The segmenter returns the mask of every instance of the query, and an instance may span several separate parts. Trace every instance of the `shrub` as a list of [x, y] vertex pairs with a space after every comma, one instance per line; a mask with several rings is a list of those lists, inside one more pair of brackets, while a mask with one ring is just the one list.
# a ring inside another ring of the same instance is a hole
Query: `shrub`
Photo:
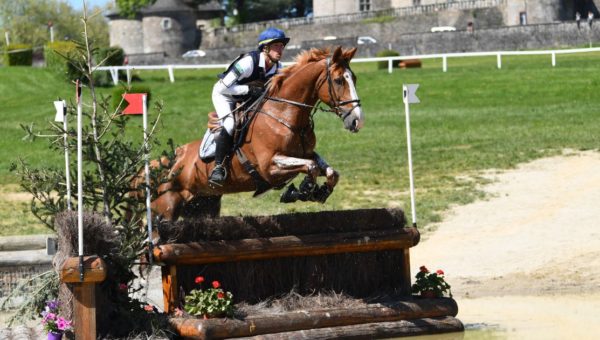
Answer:
[[6, 47], [4, 55], [4, 66], [32, 66], [33, 54], [32, 46], [27, 44], [12, 44]]
[[[94, 60], [96, 65], [103, 64], [100, 66], [120, 66], [124, 64], [125, 56], [124, 50], [119, 47], [109, 47], [107, 48], [101, 48], [97, 50], [94, 56]], [[95, 84], [98, 86], [112, 86], [112, 79], [109, 73], [105, 71], [99, 71], [95, 73]], [[126, 75], [124, 71], [119, 71], [119, 79], [125, 79]]]
[[[128, 88], [124, 86], [115, 88], [112, 93], [111, 106], [113, 110], [117, 110], [117, 107], [119, 112], [125, 109], [127, 105], [124, 101], [121, 105], [122, 95], [125, 93], [147, 93], [147, 106], [150, 102], [151, 98], [151, 91], [150, 87], [146, 86], [138, 85], [133, 85]], [[119, 103], [121, 106], [119, 108]]]
[[[401, 55], [397, 52], [392, 50], [383, 50], [378, 52], [376, 56], [379, 57], [384, 57], [397, 56]], [[378, 69], [387, 69], [388, 67], [388, 62], [386, 61], [381, 61], [379, 62], [378, 63]], [[392, 62], [392, 66], [397, 68], [398, 67], [399, 67], [400, 60], [395, 60]]]
[[75, 58], [77, 50], [77, 44], [70, 41], [56, 41], [58, 42], [49, 43], [45, 46], [44, 55], [46, 63], [46, 67], [53, 71], [57, 74], [69, 81], [76, 79], [83, 79], [83, 73], [70, 61], [63, 57], [71, 58]]

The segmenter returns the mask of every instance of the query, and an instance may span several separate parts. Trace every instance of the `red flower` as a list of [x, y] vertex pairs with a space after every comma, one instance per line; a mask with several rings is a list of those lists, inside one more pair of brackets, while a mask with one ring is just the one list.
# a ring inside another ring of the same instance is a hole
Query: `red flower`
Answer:
[[148, 312], [152, 312], [154, 311], [154, 307], [151, 305], [145, 305], [144, 308], [144, 310]]
[[428, 273], [429, 271], [425, 266], [421, 266], [420, 268], [420, 272]]
[[223, 299], [225, 296], [226, 295], [222, 292], [218, 292], [217, 295], [218, 299]]
[[439, 275], [444, 275], [444, 274], [443, 270], [439, 269], [435, 272]]
[[213, 288], [215, 288], [215, 289], [220, 287], [220, 285], [219, 281], [213, 281], [212, 284]]
[[119, 290], [123, 291], [127, 291], [128, 287], [126, 283], [120, 283], [119, 286]]
[[200, 284], [204, 282], [204, 277], [202, 276], [197, 276], [195, 279], [195, 283], [198, 284]]

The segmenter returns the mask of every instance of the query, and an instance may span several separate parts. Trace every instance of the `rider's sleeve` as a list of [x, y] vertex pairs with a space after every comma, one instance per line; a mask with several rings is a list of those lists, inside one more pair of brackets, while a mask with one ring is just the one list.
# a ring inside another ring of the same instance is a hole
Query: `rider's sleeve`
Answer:
[[248, 93], [248, 85], [239, 85], [238, 83], [239, 81], [252, 75], [253, 69], [253, 60], [251, 56], [246, 56], [235, 63], [228, 73], [219, 81], [219, 92], [224, 95], [244, 95]]

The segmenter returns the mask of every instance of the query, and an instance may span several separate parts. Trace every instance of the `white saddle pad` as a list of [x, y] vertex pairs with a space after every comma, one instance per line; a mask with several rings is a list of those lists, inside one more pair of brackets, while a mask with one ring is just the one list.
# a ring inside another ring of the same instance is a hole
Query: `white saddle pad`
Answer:
[[203, 161], [207, 161], [214, 157], [215, 155], [216, 146], [214, 133], [211, 132], [210, 129], [207, 129], [204, 136], [199, 149], [199, 156]]

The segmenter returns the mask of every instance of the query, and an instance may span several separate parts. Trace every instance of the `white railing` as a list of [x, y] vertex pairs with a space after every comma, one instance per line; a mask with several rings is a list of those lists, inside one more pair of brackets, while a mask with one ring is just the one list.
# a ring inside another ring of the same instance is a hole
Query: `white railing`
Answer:
[[[419, 59], [442, 59], [442, 69], [445, 73], [448, 67], [447, 58], [474, 57], [495, 56], [498, 70], [502, 68], [502, 56], [527, 55], [550, 55], [552, 68], [556, 66], [556, 54], [572, 54], [577, 53], [600, 52], [600, 48], [581, 48], [579, 49], [549, 50], [517, 51], [503, 51], [481, 52], [457, 53], [426, 54], [424, 55], [410, 55], [387, 57], [365, 58], [360, 58], [352, 59], [352, 63], [377, 62], [384, 61], [388, 62], [388, 73], [392, 73], [393, 69], [393, 62], [398, 60]], [[129, 66], [114, 66], [96, 67], [94, 71], [109, 71], [114, 84], [117, 85], [119, 79], [118, 75], [119, 71], [126, 71], [127, 79], [127, 83], [131, 84], [131, 71], [136, 70], [167, 70], [171, 82], [175, 82], [174, 69], [219, 69], [224, 70], [229, 64], [205, 64], [203, 65], [151, 65]], [[291, 62], [283, 62], [284, 66], [294, 64]]]

